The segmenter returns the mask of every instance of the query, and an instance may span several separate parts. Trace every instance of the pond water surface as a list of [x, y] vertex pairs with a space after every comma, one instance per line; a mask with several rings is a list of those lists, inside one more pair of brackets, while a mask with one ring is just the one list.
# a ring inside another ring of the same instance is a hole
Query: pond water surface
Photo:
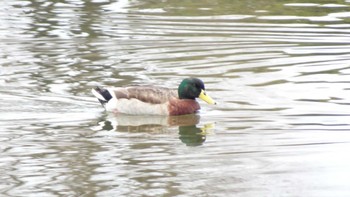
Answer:
[[[202, 1], [172, 0], [156, 1], [121, 0], [117, 1], [101, 0], [84, 1], [77, 0], [46, 1], [42, 0], [15, 0], [0, 2], [0, 196], [231, 196], [350, 196], [350, 182], [350, 4], [350, 0], [302, 1], [257, 1], [220, 0]], [[160, 85], [175, 88], [182, 79], [189, 76], [198, 77], [205, 82], [208, 93], [220, 104], [216, 106], [210, 106], [200, 101], [202, 108], [199, 114], [179, 117], [108, 115], [90, 93], [90, 89], [97, 85], [124, 86], [130, 84]]]

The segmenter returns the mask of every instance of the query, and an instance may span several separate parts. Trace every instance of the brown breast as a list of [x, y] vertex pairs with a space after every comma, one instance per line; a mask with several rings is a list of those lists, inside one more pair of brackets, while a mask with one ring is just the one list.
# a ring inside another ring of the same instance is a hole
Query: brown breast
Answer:
[[186, 99], [171, 99], [168, 105], [169, 115], [179, 115], [192, 114], [196, 112], [201, 108], [196, 100]]

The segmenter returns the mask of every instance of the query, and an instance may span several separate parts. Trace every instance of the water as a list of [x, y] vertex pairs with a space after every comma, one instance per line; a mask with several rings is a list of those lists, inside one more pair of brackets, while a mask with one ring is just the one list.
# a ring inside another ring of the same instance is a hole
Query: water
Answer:
[[[16, 0], [0, 2], [0, 181], [0, 196], [349, 196], [350, 157], [348, 153], [350, 146], [350, 96], [349, 92], [350, 56], [350, 1], [344, 1], [227, 1], [137, 1], [71, 0], [67, 1]], [[158, 84], [176, 88], [182, 78], [195, 75], [205, 81], [208, 93], [220, 103], [216, 106], [209, 106], [201, 102], [202, 109], [199, 114], [182, 117], [149, 117], [117, 116], [106, 114], [89, 92], [96, 85]]]

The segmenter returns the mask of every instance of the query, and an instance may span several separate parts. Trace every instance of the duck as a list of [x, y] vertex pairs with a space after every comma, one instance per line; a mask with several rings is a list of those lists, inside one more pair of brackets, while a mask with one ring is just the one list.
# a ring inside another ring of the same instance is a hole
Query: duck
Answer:
[[216, 103], [206, 92], [204, 82], [197, 78], [186, 78], [182, 80], [177, 89], [178, 90], [159, 86], [147, 86], [143, 85], [139, 86], [113, 87], [96, 87], [91, 90], [92, 93], [98, 100], [107, 112], [111, 112], [117, 114], [142, 115], [162, 115], [173, 116], [191, 114], [197, 113], [200, 109], [200, 106], [196, 99], [199, 98], [209, 104], [215, 105]]

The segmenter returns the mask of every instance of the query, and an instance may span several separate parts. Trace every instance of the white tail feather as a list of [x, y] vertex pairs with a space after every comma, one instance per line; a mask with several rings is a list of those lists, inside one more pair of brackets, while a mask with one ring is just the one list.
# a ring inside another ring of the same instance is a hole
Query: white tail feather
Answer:
[[91, 90], [91, 91], [94, 96], [103, 101], [106, 101], [106, 99], [98, 92], [94, 89]]

